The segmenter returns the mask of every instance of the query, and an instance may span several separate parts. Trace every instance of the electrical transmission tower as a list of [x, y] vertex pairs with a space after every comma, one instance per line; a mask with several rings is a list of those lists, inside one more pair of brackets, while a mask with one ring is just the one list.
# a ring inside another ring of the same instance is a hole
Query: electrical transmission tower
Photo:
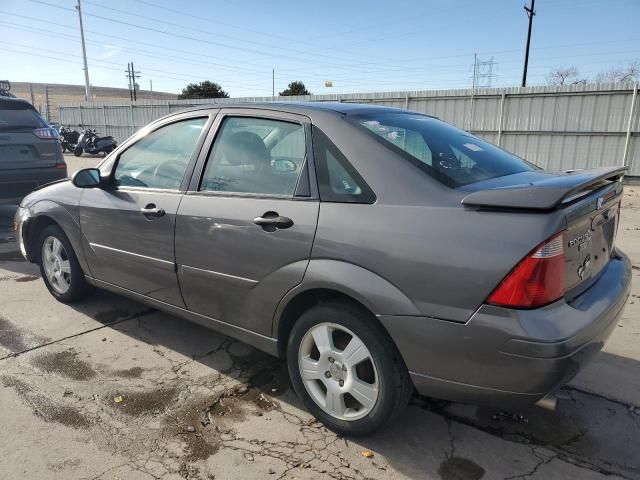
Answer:
[[497, 64], [492, 56], [489, 60], [479, 60], [475, 55], [474, 64], [472, 64], [473, 78], [473, 89], [480, 87], [483, 88], [490, 88], [495, 77], [494, 70]]
[[141, 76], [140, 74], [141, 72], [135, 70], [133, 62], [129, 62], [127, 65], [127, 70], [125, 70], [126, 76], [128, 80], [129, 89], [130, 93], [130, 97], [131, 101], [137, 101], [137, 90], [139, 89], [139, 85], [137, 81]]

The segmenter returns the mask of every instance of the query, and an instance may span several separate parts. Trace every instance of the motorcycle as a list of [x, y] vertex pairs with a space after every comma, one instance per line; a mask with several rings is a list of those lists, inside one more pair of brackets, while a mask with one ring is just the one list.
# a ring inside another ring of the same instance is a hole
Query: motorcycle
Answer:
[[60, 140], [62, 145], [63, 153], [67, 151], [69, 152], [73, 152], [78, 142], [80, 135], [78, 131], [62, 126], [59, 131]]
[[75, 156], [80, 156], [84, 152], [91, 154], [103, 153], [106, 155], [110, 153], [116, 148], [117, 144], [111, 135], [102, 137], [97, 136], [95, 129], [85, 129], [79, 138], [73, 152]]

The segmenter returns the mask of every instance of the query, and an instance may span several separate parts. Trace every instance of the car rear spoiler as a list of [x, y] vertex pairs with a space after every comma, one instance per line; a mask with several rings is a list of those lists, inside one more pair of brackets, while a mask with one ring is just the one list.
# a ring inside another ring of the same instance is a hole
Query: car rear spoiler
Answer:
[[563, 173], [528, 184], [477, 191], [470, 194], [463, 198], [461, 202], [464, 206], [503, 209], [553, 210], [563, 203], [567, 203], [588, 194], [608, 182], [616, 181], [622, 177], [627, 170], [627, 167], [603, 167]]

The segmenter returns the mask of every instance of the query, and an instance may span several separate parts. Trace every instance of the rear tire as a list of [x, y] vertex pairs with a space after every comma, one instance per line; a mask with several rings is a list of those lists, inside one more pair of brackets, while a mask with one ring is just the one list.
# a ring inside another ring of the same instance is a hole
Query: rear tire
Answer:
[[49, 225], [42, 230], [38, 240], [39, 264], [42, 277], [50, 293], [59, 301], [65, 303], [71, 303], [83, 299], [93, 292], [93, 287], [88, 284], [70, 242], [60, 227], [56, 225]]
[[82, 147], [76, 146], [73, 151], [74, 155], [77, 157], [81, 156], [83, 152], [83, 151]]
[[313, 307], [301, 315], [291, 331], [287, 348], [287, 364], [294, 389], [308, 410], [326, 426], [338, 433], [355, 436], [366, 435], [379, 429], [400, 414], [409, 401], [413, 388], [407, 369], [395, 346], [384, 329], [373, 316], [357, 306], [346, 302], [331, 301]]

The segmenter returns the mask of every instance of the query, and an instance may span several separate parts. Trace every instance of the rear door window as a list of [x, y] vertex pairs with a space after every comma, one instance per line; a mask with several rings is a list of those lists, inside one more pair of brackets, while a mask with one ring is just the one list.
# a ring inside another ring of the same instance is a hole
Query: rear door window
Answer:
[[247, 117], [227, 117], [221, 126], [208, 159], [200, 186], [200, 191], [226, 192], [293, 197], [306, 160], [305, 130], [302, 124], [272, 119]]
[[400, 154], [426, 173], [445, 184], [454, 188], [489, 179], [539, 168], [481, 139], [432, 117], [409, 113], [386, 113], [355, 117], [359, 125], [364, 128], [376, 139]]

